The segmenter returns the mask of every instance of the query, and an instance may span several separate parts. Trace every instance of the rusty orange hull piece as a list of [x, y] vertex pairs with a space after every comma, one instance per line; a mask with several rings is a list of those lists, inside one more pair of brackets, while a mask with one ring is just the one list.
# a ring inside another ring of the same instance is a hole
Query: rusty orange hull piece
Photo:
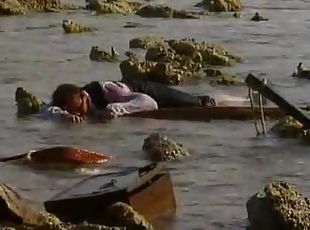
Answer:
[[54, 147], [38, 150], [32, 151], [32, 152], [11, 157], [5, 158], [0, 159], [0, 162], [15, 161], [26, 161], [38, 163], [50, 163], [73, 164], [99, 164], [104, 163], [113, 158], [105, 154], [76, 148], [72, 147], [60, 146], [56, 146], [58, 147]]

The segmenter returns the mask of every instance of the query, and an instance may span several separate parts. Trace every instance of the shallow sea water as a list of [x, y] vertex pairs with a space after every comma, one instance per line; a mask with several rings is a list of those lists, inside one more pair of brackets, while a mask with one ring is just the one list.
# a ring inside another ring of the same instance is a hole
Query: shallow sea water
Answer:
[[[129, 40], [138, 36], [155, 35], [167, 38], [180, 38], [189, 37], [223, 44], [244, 58], [244, 62], [228, 70], [244, 77], [250, 72], [257, 74], [265, 74], [282, 94], [299, 104], [309, 104], [309, 82], [289, 78], [298, 62], [302, 60], [306, 64], [310, 65], [309, 39], [310, 31], [310, 1], [294, 0], [262, 0], [252, 1], [246, 0], [240, 19], [235, 19], [229, 15], [210, 14], [198, 20], [144, 19], [134, 15], [115, 15], [95, 16], [86, 11], [69, 13], [32, 14], [24, 16], [0, 17], [0, 124], [1, 156], [7, 156], [26, 152], [31, 149], [61, 145], [70, 145], [105, 152], [118, 157], [116, 165], [110, 165], [92, 172], [83, 170], [65, 171], [35, 169], [7, 164], [0, 164], [0, 181], [11, 185], [27, 197], [40, 203], [89, 174], [99, 172], [107, 172], [134, 166], [143, 166], [149, 162], [141, 150], [143, 139], [153, 132], [161, 132], [183, 144], [191, 150], [192, 156], [181, 162], [169, 162], [178, 205], [175, 217], [171, 220], [161, 220], [156, 224], [165, 229], [245, 229], [247, 215], [245, 205], [247, 199], [269, 182], [279, 179], [296, 184], [305, 195], [310, 196], [310, 185], [309, 148], [296, 140], [278, 138], [270, 136], [266, 138], [257, 137], [252, 121], [215, 121], [207, 122], [167, 121], [131, 118], [118, 119], [102, 124], [77, 125], [62, 126], [48, 122], [39, 121], [34, 118], [24, 119], [17, 119], [15, 115], [14, 94], [16, 87], [22, 86], [44, 99], [48, 100], [51, 93], [58, 84], [65, 82], [85, 83], [92, 80], [120, 79], [121, 75], [117, 63], [101, 63], [91, 62], [88, 56], [92, 45], [98, 45], [108, 50], [112, 44], [122, 54], [127, 50]], [[67, 18], [72, 18], [83, 24], [94, 26], [100, 30], [93, 33], [75, 34], [66, 35], [62, 32], [61, 21]], [[224, 87], [212, 88], [204, 81], [198, 85], [182, 86], [183, 89], [196, 94], [217, 91], [245, 96], [246, 88], [228, 89]], [[152, 3], [167, 3], [181, 9], [197, 10], [193, 6], [197, 1], [174, 0], [170, 1], [160, 0]], [[249, 20], [257, 10], [270, 21], [257, 23]], [[140, 28], [122, 28], [129, 21], [151, 26]], [[45, 27], [50, 25], [56, 26], [48, 29], [27, 29], [27, 27]]]

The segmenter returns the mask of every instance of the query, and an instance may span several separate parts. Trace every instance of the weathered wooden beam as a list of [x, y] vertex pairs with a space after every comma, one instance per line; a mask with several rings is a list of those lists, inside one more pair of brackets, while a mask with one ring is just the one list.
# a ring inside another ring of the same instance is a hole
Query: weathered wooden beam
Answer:
[[304, 127], [309, 128], [310, 128], [310, 116], [304, 111], [298, 107], [294, 105], [284, 98], [270, 86], [266, 83], [265, 83], [260, 79], [251, 74], [249, 74], [245, 80], [245, 81], [249, 88], [259, 92], [266, 98], [278, 105], [281, 111], [287, 115], [289, 115], [293, 117], [304, 125]]
[[[253, 120], [253, 112], [250, 106], [246, 107], [230, 106], [217, 106], [215, 107], [198, 107], [178, 108], [160, 109], [152, 111], [146, 111], [129, 114], [124, 116], [129, 117], [134, 117], [155, 119], [170, 120], [175, 120], [198, 121], [209, 121], [214, 119], [217, 120]], [[265, 116], [270, 119], [278, 119], [284, 116], [284, 113], [281, 112], [278, 107], [264, 107]], [[259, 113], [259, 109], [255, 108], [255, 112]]]

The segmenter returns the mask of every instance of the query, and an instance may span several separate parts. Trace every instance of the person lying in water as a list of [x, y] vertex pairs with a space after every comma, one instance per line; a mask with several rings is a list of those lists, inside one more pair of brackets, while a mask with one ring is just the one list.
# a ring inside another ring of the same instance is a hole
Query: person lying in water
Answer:
[[62, 84], [52, 93], [52, 100], [50, 104], [44, 106], [40, 113], [46, 118], [53, 119], [68, 120], [75, 123], [83, 122], [86, 117], [90, 117], [98, 119], [110, 119], [132, 113], [136, 112], [154, 110], [161, 108], [199, 107], [204, 106], [216, 106], [216, 101], [209, 96], [195, 96], [177, 89], [159, 83], [137, 80], [126, 80], [122, 81], [94, 81], [82, 87], [72, 84]]

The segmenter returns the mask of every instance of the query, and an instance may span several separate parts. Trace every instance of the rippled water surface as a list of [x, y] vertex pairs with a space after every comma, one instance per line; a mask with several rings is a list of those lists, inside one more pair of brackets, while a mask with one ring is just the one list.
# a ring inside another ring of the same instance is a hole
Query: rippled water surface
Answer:
[[[121, 54], [128, 50], [128, 40], [137, 36], [154, 35], [175, 38], [191, 37], [203, 40], [222, 43], [243, 57], [244, 62], [228, 70], [244, 77], [250, 72], [267, 75], [284, 95], [298, 103], [309, 104], [309, 81], [296, 80], [289, 77], [300, 60], [310, 65], [310, 48], [309, 44], [310, 26], [309, 12], [310, 2], [303, 0], [258, 0], [256, 1], [244, 1], [244, 8], [240, 19], [235, 19], [229, 15], [213, 15], [203, 16], [200, 20], [144, 19], [134, 15], [117, 15], [95, 16], [85, 11], [70, 13], [31, 14], [24, 16], [0, 17], [0, 123], [1, 157], [25, 152], [31, 149], [59, 145], [71, 145], [105, 152], [119, 157], [117, 164], [113, 169], [144, 165], [148, 162], [141, 150], [143, 139], [151, 132], [162, 132], [187, 146], [192, 151], [192, 156], [184, 161], [169, 164], [175, 189], [178, 206], [175, 218], [164, 225], [168, 229], [244, 229], [247, 217], [245, 203], [250, 196], [272, 180], [282, 179], [296, 184], [306, 195], [310, 196], [310, 186], [309, 147], [302, 145], [299, 141], [288, 139], [279, 139], [275, 137], [257, 138], [252, 122], [222, 121], [213, 121], [209, 123], [178, 121], [164, 121], [132, 118], [118, 119], [108, 123], [70, 126], [63, 127], [52, 123], [39, 121], [33, 118], [23, 120], [15, 118], [14, 94], [16, 87], [23, 86], [47, 101], [53, 89], [59, 84], [65, 82], [75, 82], [81, 84], [93, 80], [120, 79], [121, 75], [117, 64], [91, 62], [88, 57], [91, 45], [98, 45], [107, 49], [113, 44]], [[27, 196], [39, 202], [43, 201], [72, 184], [89, 173], [81, 170], [71, 171], [45, 171], [12, 165], [2, 164], [0, 168], [0, 180], [13, 186]], [[84, 24], [96, 27], [100, 30], [93, 33], [63, 35], [60, 25], [64, 18], [72, 18]], [[200, 93], [218, 90], [232, 91], [224, 88], [212, 89], [206, 82], [193, 86], [183, 86], [184, 90]], [[196, 2], [181, 0], [166, 1], [162, 0], [153, 2], [168, 3], [178, 8], [196, 10], [193, 6]], [[269, 19], [267, 22], [255, 23], [249, 20], [256, 10]], [[128, 21], [141, 23], [150, 27], [126, 29], [122, 26]], [[50, 25], [55, 26], [47, 29], [27, 29], [27, 27], [46, 27]], [[245, 95], [246, 89], [237, 89], [233, 92]], [[108, 172], [112, 167], [101, 168], [101, 172]]]

